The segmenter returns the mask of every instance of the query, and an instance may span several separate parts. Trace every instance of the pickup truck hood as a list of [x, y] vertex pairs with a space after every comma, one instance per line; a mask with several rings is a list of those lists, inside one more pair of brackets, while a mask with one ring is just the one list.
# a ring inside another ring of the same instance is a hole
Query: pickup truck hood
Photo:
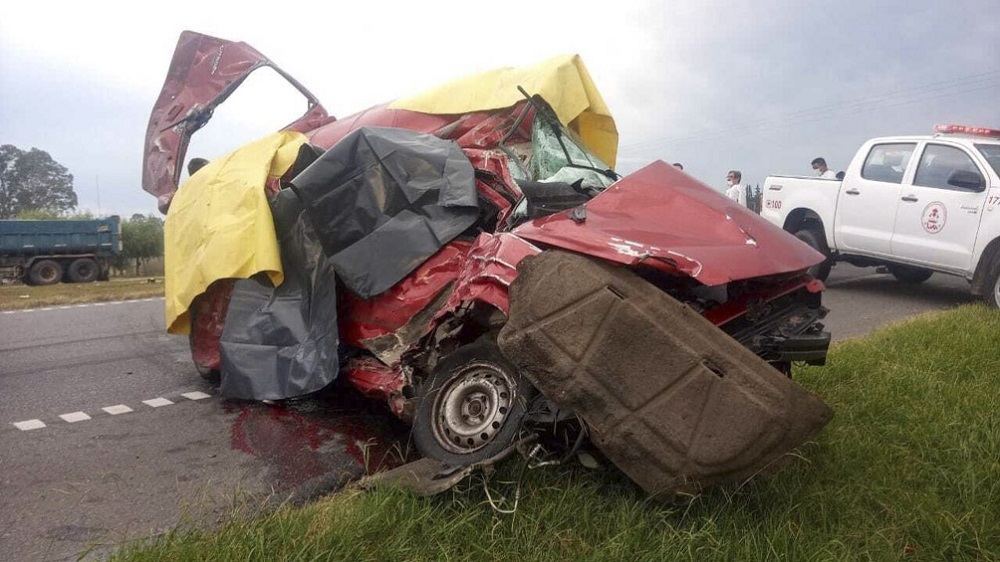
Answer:
[[713, 286], [736, 280], [801, 271], [824, 260], [822, 255], [759, 216], [665, 162], [657, 161], [622, 179], [587, 203], [581, 220], [579, 211], [560, 212], [520, 226], [512, 231], [522, 238], [627, 265], [642, 264], [691, 276], [705, 285]]
[[151, 113], [145, 139], [142, 182], [143, 189], [157, 197], [159, 209], [165, 213], [176, 190], [182, 165], [191, 135], [207, 123], [216, 107], [227, 99], [254, 70], [267, 66], [289, 81], [307, 100], [307, 112], [283, 130], [308, 131], [334, 120], [307, 89], [252, 47], [244, 43], [225, 40], [185, 30], [179, 38], [163, 87]]

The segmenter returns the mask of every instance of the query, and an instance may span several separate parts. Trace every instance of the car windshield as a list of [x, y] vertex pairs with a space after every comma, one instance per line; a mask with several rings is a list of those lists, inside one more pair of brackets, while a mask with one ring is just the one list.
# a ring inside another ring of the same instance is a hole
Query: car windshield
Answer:
[[977, 144], [974, 145], [984, 157], [997, 175], [1000, 176], [1000, 144]]

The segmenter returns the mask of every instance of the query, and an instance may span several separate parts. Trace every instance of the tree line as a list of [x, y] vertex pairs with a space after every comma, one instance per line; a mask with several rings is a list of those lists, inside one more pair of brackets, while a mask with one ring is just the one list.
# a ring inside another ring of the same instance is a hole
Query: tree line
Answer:
[[[0, 219], [69, 220], [83, 220], [97, 218], [88, 212], [74, 212], [78, 202], [73, 183], [73, 176], [66, 167], [55, 161], [46, 151], [35, 148], [26, 151], [8, 143], [0, 146]], [[121, 272], [134, 265], [135, 275], [139, 275], [140, 267], [152, 259], [163, 256], [163, 219], [156, 215], [135, 214], [122, 220], [122, 232], [123, 252], [111, 265]]]

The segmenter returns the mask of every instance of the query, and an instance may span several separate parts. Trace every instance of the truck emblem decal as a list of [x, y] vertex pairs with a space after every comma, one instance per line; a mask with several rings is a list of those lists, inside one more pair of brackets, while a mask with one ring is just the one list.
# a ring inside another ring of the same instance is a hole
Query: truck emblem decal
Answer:
[[946, 224], [947, 216], [946, 208], [942, 202], [932, 202], [926, 206], [922, 213], [921, 222], [924, 230], [931, 234], [936, 234], [942, 230]]

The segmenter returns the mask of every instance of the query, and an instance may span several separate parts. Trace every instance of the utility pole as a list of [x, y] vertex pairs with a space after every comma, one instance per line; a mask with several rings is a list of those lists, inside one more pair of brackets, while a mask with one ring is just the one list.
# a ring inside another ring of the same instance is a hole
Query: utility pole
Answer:
[[97, 195], [98, 217], [99, 219], [102, 216], [101, 207], [100, 191], [99, 182], [99, 175], [95, 175], [95, 182]]

